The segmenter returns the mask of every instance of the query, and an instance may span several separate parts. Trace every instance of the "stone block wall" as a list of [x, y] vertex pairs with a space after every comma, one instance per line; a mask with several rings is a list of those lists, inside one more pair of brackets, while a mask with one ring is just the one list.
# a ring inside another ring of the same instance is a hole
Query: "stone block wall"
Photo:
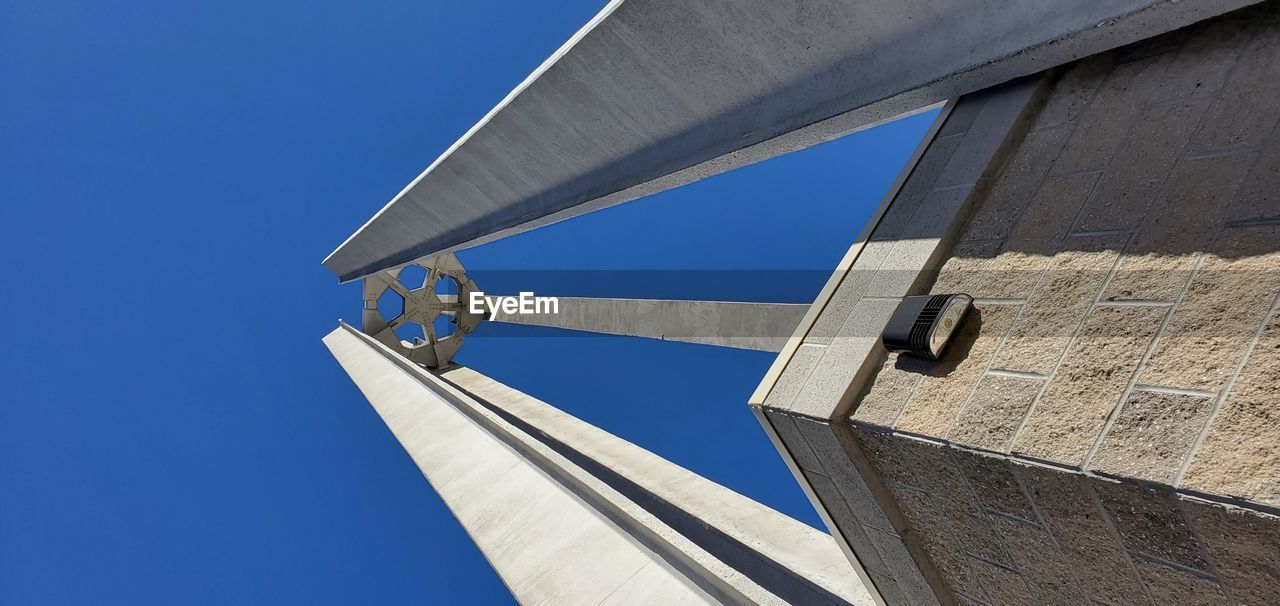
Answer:
[[[1280, 415], [1280, 7], [1272, 2], [1066, 66], [1033, 114], [1019, 143], [989, 173], [990, 184], [971, 193], [971, 210], [940, 268], [920, 267], [921, 275], [937, 274], [927, 292], [965, 292], [977, 297], [977, 307], [942, 362], [888, 355], [854, 398], [849, 419], [835, 422], [818, 441], [838, 442], [894, 533], [946, 600], [977, 604], [1280, 604]], [[774, 426], [806, 423], [801, 406], [793, 414], [773, 414]]]

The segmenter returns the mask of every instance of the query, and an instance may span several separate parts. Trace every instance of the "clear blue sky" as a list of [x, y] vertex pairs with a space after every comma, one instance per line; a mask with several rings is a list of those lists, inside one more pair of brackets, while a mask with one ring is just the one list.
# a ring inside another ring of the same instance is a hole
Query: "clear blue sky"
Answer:
[[[510, 596], [407, 457], [318, 341], [341, 317], [357, 319], [359, 287], [339, 285], [318, 262], [601, 8], [601, 2], [44, 2], [5, 0], [0, 7], [0, 243], [6, 277], [0, 300], [6, 320], [0, 358], [0, 604], [314, 604], [505, 603]], [[807, 302], [853, 237], [927, 125], [921, 116], [611, 210], [462, 253], [463, 261], [476, 269], [728, 269], [761, 275], [688, 295]], [[817, 519], [744, 405], [772, 355], [624, 338], [567, 337], [533, 329], [494, 331], [484, 326], [460, 360], [811, 524]], [[585, 295], [671, 296], [670, 288], [621, 293], [619, 284], [593, 282], [558, 286]], [[492, 291], [523, 287], [510, 282], [485, 287]]]

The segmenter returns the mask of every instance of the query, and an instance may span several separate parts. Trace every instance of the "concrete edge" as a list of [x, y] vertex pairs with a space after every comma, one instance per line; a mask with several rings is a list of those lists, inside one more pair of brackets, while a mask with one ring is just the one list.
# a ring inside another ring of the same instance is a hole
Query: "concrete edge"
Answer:
[[413, 364], [340, 319], [340, 325], [335, 331], [345, 331], [361, 341], [430, 391], [443, 398], [484, 430], [531, 463], [539, 470], [644, 548], [654, 554], [656, 558], [718, 602], [729, 604], [781, 604], [785, 603], [734, 569], [722, 565], [711, 555], [575, 464], [474, 401], [465, 393]]
[[862, 228], [857, 238], [844, 255], [791, 336], [747, 402], [753, 408], [762, 407], [784, 371], [845, 278], [851, 271], [866, 244], [902, 188], [955, 107], [956, 103], [954, 99], [946, 102], [902, 169], [882, 198], [877, 208]]

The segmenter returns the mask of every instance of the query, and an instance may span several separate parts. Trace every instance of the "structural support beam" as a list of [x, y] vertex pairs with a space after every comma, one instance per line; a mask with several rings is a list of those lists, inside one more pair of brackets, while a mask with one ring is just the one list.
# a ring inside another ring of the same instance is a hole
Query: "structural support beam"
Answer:
[[1084, 2], [954, 0], [942, 3], [931, 0], [741, 0], [688, 3], [653, 0], [613, 1], [324, 262], [344, 282], [418, 258], [488, 241], [650, 194], [837, 137], [907, 112], [1167, 31], [1256, 2], [1252, 0], [1107, 0]]
[[521, 603], [650, 603], [871, 604], [875, 602], [830, 536], [742, 496], [466, 367], [430, 373], [345, 323], [323, 340]]
[[489, 319], [499, 322], [552, 327], [606, 334], [643, 337], [736, 348], [778, 352], [785, 345], [808, 308], [809, 304], [794, 304], [607, 298], [558, 297], [558, 311], [554, 313], [521, 314], [497, 312]]

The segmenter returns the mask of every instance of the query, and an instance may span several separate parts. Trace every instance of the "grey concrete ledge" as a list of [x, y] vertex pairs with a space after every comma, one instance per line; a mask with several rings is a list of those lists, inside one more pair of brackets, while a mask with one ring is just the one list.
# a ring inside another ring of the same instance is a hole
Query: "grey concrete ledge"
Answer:
[[1249, 4], [1257, 0], [1110, 0], [1087, 2], [879, 0], [868, 2], [763, 0], [675, 3], [656, 0], [615, 0], [323, 262], [344, 281], [422, 257], [481, 243], [674, 187], [853, 132], [897, 115], [1170, 30]]

